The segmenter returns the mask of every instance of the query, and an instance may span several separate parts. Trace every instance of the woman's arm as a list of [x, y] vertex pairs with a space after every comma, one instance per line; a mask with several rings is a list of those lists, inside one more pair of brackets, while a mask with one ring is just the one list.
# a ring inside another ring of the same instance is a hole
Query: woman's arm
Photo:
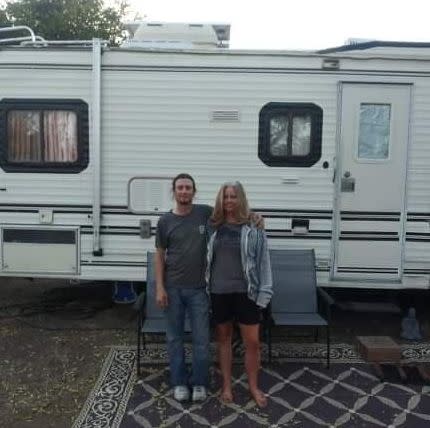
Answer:
[[272, 274], [268, 244], [267, 238], [265, 232], [261, 229], [257, 229], [258, 237], [258, 249], [257, 256], [259, 279], [259, 287], [257, 299], [256, 304], [263, 308], [267, 306], [271, 299], [273, 294], [273, 283]]

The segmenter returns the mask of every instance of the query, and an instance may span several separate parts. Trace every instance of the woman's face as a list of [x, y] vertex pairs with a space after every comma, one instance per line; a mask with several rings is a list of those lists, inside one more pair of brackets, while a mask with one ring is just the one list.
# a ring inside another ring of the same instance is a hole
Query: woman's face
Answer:
[[225, 214], [233, 214], [237, 212], [238, 205], [238, 201], [237, 194], [235, 188], [231, 186], [227, 186], [224, 191], [223, 205]]

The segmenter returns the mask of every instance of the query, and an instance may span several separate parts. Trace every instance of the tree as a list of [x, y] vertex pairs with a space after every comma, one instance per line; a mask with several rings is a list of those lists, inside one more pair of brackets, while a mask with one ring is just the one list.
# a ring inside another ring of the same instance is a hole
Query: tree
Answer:
[[[96, 37], [107, 40], [112, 44], [117, 44], [122, 38], [123, 26], [121, 20], [125, 15], [128, 5], [125, 0], [117, 0], [115, 7], [105, 7], [103, 0], [7, 0], [5, 10], [6, 19], [16, 25], [26, 25], [33, 29], [36, 34], [43, 37], [47, 40], [89, 40]], [[0, 24], [2, 16], [0, 10]]]
[[0, 8], [0, 28], [2, 27], [9, 26], [10, 24], [10, 23], [7, 16], [5, 8], [1, 7]]

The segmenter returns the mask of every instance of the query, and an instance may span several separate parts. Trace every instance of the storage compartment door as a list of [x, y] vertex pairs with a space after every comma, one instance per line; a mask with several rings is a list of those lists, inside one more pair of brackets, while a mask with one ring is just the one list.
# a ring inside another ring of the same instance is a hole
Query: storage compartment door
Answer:
[[2, 270], [4, 273], [25, 274], [78, 274], [78, 229], [23, 228], [15, 227], [4, 227], [2, 230]]

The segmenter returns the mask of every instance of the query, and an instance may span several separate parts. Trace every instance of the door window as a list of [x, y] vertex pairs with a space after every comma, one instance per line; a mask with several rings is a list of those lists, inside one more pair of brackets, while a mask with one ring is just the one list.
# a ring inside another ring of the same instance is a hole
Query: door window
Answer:
[[358, 142], [358, 158], [365, 160], [381, 160], [388, 159], [389, 153], [390, 132], [391, 104], [378, 104], [360, 103], [360, 110], [359, 131]]

